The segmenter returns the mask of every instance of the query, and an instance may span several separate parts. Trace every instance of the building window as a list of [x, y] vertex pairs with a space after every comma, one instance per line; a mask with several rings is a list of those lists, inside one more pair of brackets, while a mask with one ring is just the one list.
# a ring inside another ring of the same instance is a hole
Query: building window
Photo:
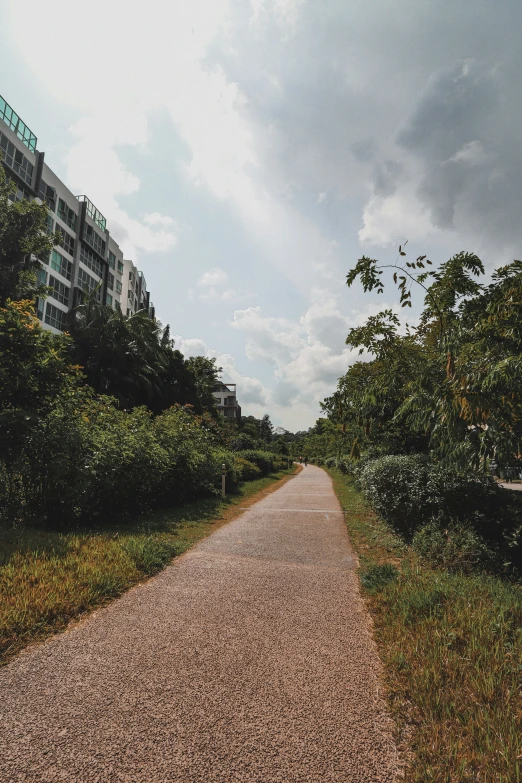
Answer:
[[117, 293], [121, 293], [122, 291], [122, 285], [120, 281], [116, 280], [115, 282], [116, 290]]
[[36, 303], [36, 312], [37, 318], [41, 321], [43, 320], [44, 314], [45, 300], [41, 299], [42, 298], [37, 298]]
[[114, 276], [110, 273], [108, 273], [107, 287], [112, 290], [113, 290], [114, 286]]
[[34, 168], [27, 158], [23, 155], [5, 135], [0, 132], [0, 148], [2, 149], [4, 159], [8, 166], [14, 170], [23, 180], [27, 184], [31, 186]]
[[78, 272], [78, 285], [81, 290], [87, 293], [92, 291], [97, 288], [96, 297], [98, 301], [101, 301], [100, 285], [100, 281], [92, 277], [84, 270], [81, 267]]
[[109, 252], [108, 257], [108, 261], [110, 268], [114, 270], [115, 268], [116, 262], [116, 258], [115, 254], [110, 251]]
[[39, 187], [38, 196], [54, 213], [56, 205], [56, 192], [54, 188], [48, 185], [41, 179]]
[[103, 257], [105, 257], [106, 247], [106, 243], [100, 236], [91, 226], [86, 224], [84, 230], [84, 234], [83, 238], [85, 242], [91, 246], [97, 253]]
[[119, 273], [122, 274], [124, 270], [124, 266], [122, 262], [118, 260], [117, 264], [117, 268]]
[[58, 208], [57, 213], [61, 220], [71, 229], [76, 233], [77, 214], [70, 208], [69, 208], [65, 201], [59, 198], [58, 203]]
[[67, 252], [72, 256], [74, 255], [74, 251], [75, 241], [73, 237], [60, 226], [58, 224], [56, 227], [60, 235], [60, 239], [59, 244]]
[[11, 177], [6, 170], [7, 180], [15, 187], [10, 192], [8, 196], [9, 200], [14, 203], [19, 202], [23, 200], [31, 200], [31, 196], [30, 192]]
[[51, 275], [49, 277], [49, 285], [52, 289], [50, 296], [65, 305], [68, 305], [69, 299], [69, 287], [65, 285], [59, 281]]
[[22, 141], [25, 146], [33, 152], [36, 150], [37, 138], [13, 110], [4, 100], [0, 95], [0, 117], [17, 136]]
[[37, 285], [40, 286], [45, 286], [47, 283], [47, 272], [42, 268], [41, 268], [37, 270]]
[[72, 262], [69, 261], [57, 251], [53, 249], [51, 255], [51, 268], [60, 274], [68, 280], [71, 281], [72, 266]]
[[112, 306], [113, 302], [113, 297], [109, 294], [107, 292], [106, 297], [106, 305], [111, 306]]
[[62, 331], [64, 330], [65, 324], [66, 315], [64, 312], [48, 302], [47, 302], [44, 322], [55, 328]]
[[80, 248], [80, 261], [84, 264], [100, 278], [103, 276], [103, 265], [93, 253], [87, 248], [85, 248], [81, 243]]
[[50, 213], [48, 213], [47, 216], [47, 232], [50, 236], [54, 231], [54, 221]]

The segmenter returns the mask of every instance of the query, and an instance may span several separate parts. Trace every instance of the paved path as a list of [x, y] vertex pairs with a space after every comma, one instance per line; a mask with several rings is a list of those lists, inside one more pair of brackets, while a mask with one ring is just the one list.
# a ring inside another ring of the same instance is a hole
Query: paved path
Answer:
[[358, 591], [352, 554], [340, 508], [326, 472], [311, 466], [194, 548], [157, 577], [137, 587], [70, 630], [19, 656], [0, 672], [0, 781], [89, 783], [234, 783], [388, 783], [395, 780], [396, 754], [379, 691], [378, 660]]

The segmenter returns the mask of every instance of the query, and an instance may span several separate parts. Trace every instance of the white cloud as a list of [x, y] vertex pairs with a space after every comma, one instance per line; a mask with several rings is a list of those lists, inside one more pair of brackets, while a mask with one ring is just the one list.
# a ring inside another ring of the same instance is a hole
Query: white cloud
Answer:
[[198, 285], [203, 287], [220, 285], [226, 283], [228, 280], [228, 275], [223, 269], [216, 267], [205, 272], [199, 279], [197, 283]]
[[224, 288], [229, 278], [229, 274], [219, 267], [215, 267], [207, 271], [198, 279], [197, 284], [201, 290], [198, 297], [201, 301], [217, 300], [225, 302], [238, 301], [250, 296], [249, 292], [245, 291], [241, 292], [231, 288]]
[[174, 226], [175, 222], [173, 218], [169, 216], [163, 215], [157, 212], [152, 213], [144, 215], [144, 220], [147, 224], [152, 225], [157, 225], [169, 227], [170, 226]]
[[176, 348], [188, 358], [192, 356], [204, 356], [208, 358], [216, 358], [216, 365], [222, 368], [221, 379], [225, 382], [237, 383], [238, 387], [238, 400], [241, 405], [254, 406], [254, 410], [258, 411], [267, 404], [268, 392], [261, 382], [256, 378], [249, 376], [243, 375], [238, 371], [234, 357], [227, 353], [223, 353], [207, 346], [203, 340], [196, 338], [186, 338], [176, 335], [174, 339]]
[[247, 357], [252, 360], [263, 359], [271, 365], [276, 383], [272, 395], [272, 400], [276, 408], [280, 409], [297, 404], [303, 404], [318, 410], [320, 401], [331, 392], [338, 378], [346, 371], [349, 364], [357, 358], [357, 353], [347, 348], [344, 341], [350, 326], [350, 320], [341, 314], [336, 299], [330, 292], [316, 290], [309, 307], [298, 323], [286, 319], [264, 316], [260, 306], [235, 311], [232, 326], [243, 333], [246, 339], [245, 348]]
[[474, 140], [465, 144], [458, 150], [456, 154], [440, 165], [446, 165], [446, 163], [459, 162], [472, 166], [480, 165], [488, 159], [481, 141]]
[[434, 227], [418, 199], [412, 191], [412, 186], [409, 182], [392, 195], [384, 198], [376, 196], [372, 196], [367, 203], [363, 212], [363, 226], [358, 233], [359, 240], [362, 245], [371, 245], [385, 247], [402, 243], [407, 239], [411, 242], [423, 240], [438, 233]]

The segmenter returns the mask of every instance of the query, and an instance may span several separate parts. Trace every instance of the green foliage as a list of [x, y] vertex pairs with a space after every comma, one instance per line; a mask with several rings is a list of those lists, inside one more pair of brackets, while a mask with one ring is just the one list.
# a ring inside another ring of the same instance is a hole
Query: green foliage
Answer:
[[358, 480], [369, 503], [381, 517], [403, 535], [411, 536], [416, 528], [433, 518], [444, 524], [453, 519], [468, 521], [483, 532], [494, 529], [494, 520], [499, 517], [504, 492], [490, 476], [476, 474], [472, 472], [458, 473], [441, 465], [434, 465], [423, 455], [395, 456], [389, 455], [367, 462], [358, 473]]
[[424, 456], [388, 456], [366, 462], [357, 471], [357, 479], [365, 497], [377, 514], [407, 541], [412, 541], [415, 551], [434, 565], [456, 571], [470, 572], [482, 569], [503, 571], [509, 564], [519, 570], [522, 566], [522, 546], [521, 537], [522, 505], [519, 499], [497, 485], [491, 477], [469, 472], [456, 472], [441, 465], [434, 465]]
[[365, 291], [384, 292], [384, 270], [390, 270], [399, 289], [401, 305], [411, 305], [412, 284], [425, 293], [424, 307], [418, 327], [408, 329], [406, 335], [399, 334], [397, 317], [388, 310], [370, 318], [364, 326], [351, 330], [347, 340], [348, 344], [369, 352], [374, 358], [363, 366], [353, 365], [340, 381], [336, 393], [324, 404], [329, 416], [349, 427], [361, 426], [364, 434], [363, 449], [382, 448], [389, 453], [405, 453], [429, 450], [437, 459], [462, 468], [484, 469], [492, 457], [502, 464], [509, 463], [518, 452], [522, 428], [522, 262], [516, 261], [496, 271], [490, 285], [484, 287], [475, 279], [485, 272], [482, 263], [474, 253], [460, 252], [435, 271], [424, 267], [430, 262], [423, 256], [411, 263], [402, 259], [406, 254], [401, 248], [396, 264], [383, 264], [363, 256], [347, 277], [348, 286], [359, 278]]
[[267, 475], [275, 471], [284, 469], [287, 465], [287, 458], [267, 451], [255, 450], [245, 450], [238, 453], [239, 456], [257, 466], [261, 473], [261, 475]]
[[234, 455], [234, 467], [239, 481], [249, 481], [261, 477], [262, 473], [261, 468], [259, 467], [253, 462], [238, 455]]
[[14, 186], [8, 181], [3, 167], [0, 161], [0, 307], [4, 307], [8, 300], [17, 300], [33, 299], [44, 292], [37, 284], [37, 271], [42, 268], [40, 260], [48, 260], [54, 244], [58, 242], [57, 236], [47, 234], [47, 217], [48, 211], [46, 206], [24, 200], [12, 204], [8, 198]]
[[415, 552], [428, 564], [456, 573], [470, 574], [480, 570], [492, 570], [498, 566], [496, 554], [486, 543], [483, 537], [468, 524], [451, 523], [446, 528], [438, 522], [432, 522], [419, 528], [413, 536], [412, 545]]
[[72, 361], [82, 367], [86, 382], [98, 393], [114, 397], [121, 408], [127, 409], [144, 405], [157, 414], [175, 404], [191, 405], [196, 413], [210, 412], [215, 415], [215, 402], [212, 392], [220, 368], [215, 368], [215, 360], [202, 357], [194, 357], [187, 360], [174, 347], [168, 326], [164, 329], [143, 310], [129, 317], [117, 310], [101, 305], [91, 296], [69, 314], [70, 352]]
[[197, 409], [199, 413], [202, 410], [215, 410], [215, 400], [213, 395], [213, 391], [219, 381], [219, 376], [221, 372], [221, 368], [216, 366], [216, 359], [199, 356], [188, 358], [185, 363], [186, 368], [194, 380], [194, 384], [197, 398]]
[[[118, 410], [109, 398], [96, 398], [87, 388], [79, 388], [74, 393], [56, 403], [52, 410], [35, 425], [17, 459], [16, 468], [17, 481], [0, 481], [1, 514], [6, 522], [14, 522], [13, 508], [17, 509], [17, 520], [56, 526], [82, 525], [98, 517], [129, 515], [156, 505], [167, 505], [204, 494], [218, 493], [220, 487], [221, 465], [225, 463], [229, 482], [236, 486], [240, 478], [232, 454], [217, 447], [212, 433], [203, 427], [197, 416], [177, 405], [155, 418], [146, 408], [137, 408], [129, 412]], [[4, 475], [10, 476], [10, 466], [4, 464]]]

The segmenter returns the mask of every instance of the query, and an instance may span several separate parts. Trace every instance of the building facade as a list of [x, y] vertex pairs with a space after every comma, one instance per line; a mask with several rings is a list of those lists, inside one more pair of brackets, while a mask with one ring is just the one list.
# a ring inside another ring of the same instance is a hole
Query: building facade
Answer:
[[51, 287], [51, 292], [46, 300], [37, 300], [37, 315], [43, 327], [57, 333], [65, 329], [66, 313], [83, 301], [85, 295], [93, 292], [98, 301], [130, 315], [145, 308], [153, 318], [154, 314], [144, 277], [131, 261], [125, 260], [117, 243], [110, 235], [106, 219], [86, 195], [75, 196], [47, 165], [44, 153], [37, 150], [37, 138], [0, 95], [0, 151], [7, 178], [17, 186], [12, 196], [13, 201], [24, 199], [45, 203], [49, 209], [48, 222], [48, 233], [60, 232], [59, 244], [54, 247], [49, 258], [42, 260], [44, 268], [39, 272], [39, 283]]
[[241, 417], [241, 408], [238, 403], [236, 392], [236, 384], [230, 383], [221, 383], [213, 389], [213, 394], [218, 412], [226, 418], [232, 419], [240, 421]]

